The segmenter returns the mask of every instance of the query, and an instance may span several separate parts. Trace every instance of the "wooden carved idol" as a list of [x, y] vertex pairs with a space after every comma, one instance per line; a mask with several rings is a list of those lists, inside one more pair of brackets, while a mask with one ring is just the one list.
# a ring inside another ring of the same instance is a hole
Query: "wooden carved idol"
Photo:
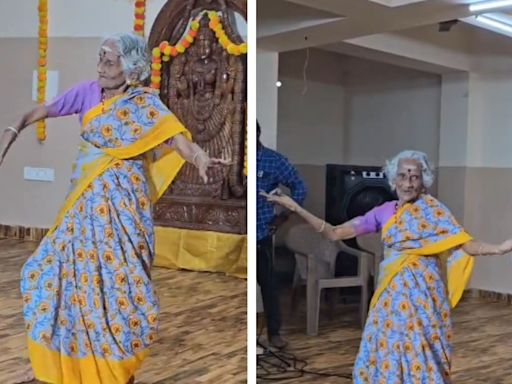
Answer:
[[195, 167], [189, 163], [184, 166], [169, 189], [154, 208], [155, 224], [165, 226], [242, 234], [246, 232], [246, 179], [244, 172], [246, 133], [246, 55], [233, 55], [223, 47], [211, 26], [207, 11], [216, 11], [229, 40], [235, 44], [243, 43], [235, 22], [235, 12], [246, 19], [246, 0], [170, 0], [164, 5], [153, 26], [149, 40], [150, 48], [156, 47], [163, 41], [167, 41], [172, 45], [176, 44], [187, 31], [191, 20], [196, 20], [200, 23], [194, 41], [184, 52], [163, 63], [160, 95], [163, 101], [191, 132], [194, 140], [212, 157], [232, 159], [232, 166], [209, 170], [209, 182], [204, 185]]

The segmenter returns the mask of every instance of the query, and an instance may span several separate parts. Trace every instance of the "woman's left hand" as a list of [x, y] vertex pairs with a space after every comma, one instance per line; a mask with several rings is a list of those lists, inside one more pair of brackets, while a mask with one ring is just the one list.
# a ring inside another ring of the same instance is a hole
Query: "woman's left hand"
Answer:
[[208, 182], [207, 170], [211, 167], [226, 166], [231, 164], [231, 160], [222, 159], [216, 158], [210, 158], [205, 152], [201, 152], [196, 158], [194, 162], [198, 170], [199, 175], [205, 184]]

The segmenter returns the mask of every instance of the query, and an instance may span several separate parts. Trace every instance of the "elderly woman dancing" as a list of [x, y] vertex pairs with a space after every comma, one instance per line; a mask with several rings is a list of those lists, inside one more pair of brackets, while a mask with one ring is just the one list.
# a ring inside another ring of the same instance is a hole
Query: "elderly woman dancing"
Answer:
[[[302, 208], [286, 195], [266, 195], [268, 199], [296, 212], [317, 230], [333, 241], [346, 239], [365, 234], [381, 231], [386, 256], [380, 266], [379, 283], [371, 302], [370, 311], [363, 334], [353, 373], [354, 383], [384, 383], [388, 384], [413, 383], [450, 383], [451, 347], [452, 334], [450, 308], [457, 304], [470, 277], [474, 261], [471, 256], [484, 255], [502, 255], [512, 250], [512, 240], [508, 240], [500, 245], [491, 245], [474, 240], [457, 222], [446, 207], [432, 196], [426, 194], [426, 188], [432, 185], [434, 178], [426, 154], [415, 151], [403, 151], [386, 165], [385, 172], [391, 185], [396, 191], [399, 200], [387, 202], [375, 208], [362, 217], [355, 218], [338, 226], [331, 226]], [[442, 262], [447, 264], [447, 285], [442, 278]]]
[[186, 160], [196, 165], [203, 180], [207, 181], [207, 171], [210, 166], [227, 164], [224, 160], [212, 159], [198, 146], [190, 141], [190, 134], [151, 89], [140, 86], [150, 73], [146, 44], [143, 39], [133, 34], [120, 34], [107, 38], [101, 45], [97, 68], [99, 80], [82, 83], [72, 88], [47, 105], [39, 106], [23, 116], [19, 122], [5, 130], [0, 142], [0, 163], [14, 140], [25, 127], [43, 118], [78, 114], [82, 124], [79, 153], [72, 176], [72, 187], [54, 224], [35, 252], [23, 266], [21, 284], [30, 358], [36, 378], [49, 383], [78, 384], [124, 384], [134, 381], [133, 377], [156, 337], [159, 306], [150, 276], [150, 269], [154, 254], [154, 238], [151, 206], [167, 188]]

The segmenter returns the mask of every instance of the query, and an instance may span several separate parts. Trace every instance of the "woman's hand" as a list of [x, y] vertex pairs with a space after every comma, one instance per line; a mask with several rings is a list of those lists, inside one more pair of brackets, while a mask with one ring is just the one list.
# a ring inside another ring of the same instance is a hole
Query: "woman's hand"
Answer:
[[205, 152], [201, 151], [195, 157], [193, 161], [194, 164], [198, 170], [199, 175], [205, 184], [208, 182], [207, 172], [209, 168], [214, 167], [223, 166], [227, 166], [231, 164], [230, 160], [215, 158], [210, 158]]
[[267, 193], [263, 191], [260, 192], [260, 195], [263, 196], [270, 202], [276, 203], [289, 210], [294, 212], [298, 210], [299, 207], [300, 209], [300, 205], [287, 195], [283, 194], [282, 193], [282, 192], [278, 190], [274, 193]]
[[208, 154], [198, 145], [190, 140], [182, 134], [175, 135], [170, 143], [171, 147], [177, 151], [183, 159], [197, 167], [200, 178], [206, 183], [208, 182], [207, 172], [209, 168], [214, 167], [231, 165], [231, 160], [215, 158], [210, 158]]

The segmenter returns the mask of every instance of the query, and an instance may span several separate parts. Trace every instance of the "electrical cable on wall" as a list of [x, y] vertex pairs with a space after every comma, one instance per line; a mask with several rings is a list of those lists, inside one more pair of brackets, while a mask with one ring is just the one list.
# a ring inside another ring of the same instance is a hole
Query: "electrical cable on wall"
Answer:
[[308, 90], [307, 74], [307, 70], [309, 63], [310, 51], [309, 47], [307, 48], [306, 49], [306, 56], [303, 68], [303, 75], [304, 87], [302, 93], [302, 97], [303, 95], [304, 97]]

